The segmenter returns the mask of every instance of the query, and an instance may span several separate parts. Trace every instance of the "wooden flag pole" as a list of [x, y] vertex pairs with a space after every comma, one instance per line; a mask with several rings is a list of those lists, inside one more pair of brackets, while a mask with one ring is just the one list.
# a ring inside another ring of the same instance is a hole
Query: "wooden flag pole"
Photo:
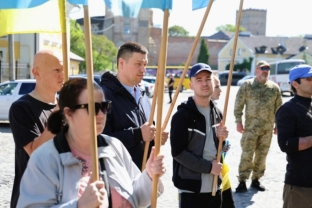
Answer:
[[188, 69], [193, 57], [195, 49], [196, 49], [201, 34], [207, 18], [211, 8], [214, 1], [209, 1], [209, 3], [207, 7], [204, 15], [199, 29], [196, 37], [193, 44], [184, 68], [183, 72], [181, 76], [180, 81], [174, 94], [174, 96], [171, 104], [165, 118], [164, 122], [162, 126], [162, 129], [166, 129], [166, 127], [167, 125], [175, 104], [183, 82]]
[[89, 8], [88, 6], [84, 6], [84, 32], [85, 36], [86, 54], [86, 63], [87, 79], [88, 101], [88, 107], [89, 121], [91, 142], [90, 147], [91, 145], [91, 164], [92, 170], [91, 181], [93, 182], [99, 180], [98, 156], [96, 127], [94, 103], [95, 103], [94, 99], [93, 68], [92, 46], [91, 31], [90, 23]]
[[[157, 74], [156, 72], [156, 77], [155, 88], [152, 102], [151, 111], [149, 120], [149, 124], [152, 125], [154, 120], [154, 116], [156, 104], [157, 96], [158, 95], [159, 71], [164, 70], [166, 69], [161, 69], [158, 65]], [[147, 158], [148, 151], [150, 143], [151, 142], [145, 142], [145, 146], [143, 158], [142, 167], [142, 172], [145, 169]], [[161, 44], [160, 51], [163, 51], [163, 49], [165, 42], [163, 41], [161, 41]], [[159, 56], [158, 60], [158, 64], [159, 62], [160, 64], [163, 57], [161, 56]], [[163, 128], [162, 131], [163, 133]]]
[[[159, 55], [161, 56], [160, 61], [158, 65], [159, 76], [156, 78], [158, 78], [157, 91], [158, 96], [157, 101], [157, 115], [156, 126], [160, 127], [161, 126], [162, 118], [163, 98], [164, 92], [164, 83], [165, 71], [167, 55], [168, 37], [168, 27], [169, 15], [169, 11], [167, 8], [164, 12], [163, 26], [162, 37], [162, 43], [161, 48], [162, 50]], [[152, 208], [156, 208], [157, 207], [158, 185], [159, 175], [153, 175], [152, 188], [152, 195], [151, 206]], [[161, 135], [162, 133], [161, 128], [156, 128], [155, 145], [155, 150], [154, 152], [155, 156], [158, 156], [160, 152], [161, 139]]]
[[[156, 76], [156, 80], [154, 88], [154, 92], [152, 102], [150, 115], [149, 120], [149, 124], [152, 125], [153, 123], [156, 105], [156, 102], [158, 93], [158, 84], [159, 70], [157, 70]], [[144, 155], [143, 154], [142, 168], [141, 170], [143, 171], [145, 169], [146, 165], [147, 158], [150, 142], [145, 142]], [[160, 59], [159, 62], [160, 64]], [[162, 49], [162, 46], [161, 47]]]
[[69, 66], [69, 60], [68, 56], [69, 52], [68, 41], [67, 35], [68, 36], [67, 30], [68, 30], [67, 20], [66, 7], [66, 0], [59, 0], [60, 19], [61, 26], [62, 30], [62, 47], [63, 63], [64, 77], [64, 81], [67, 81], [69, 76], [68, 74]]
[[[242, 13], [243, 3], [244, 0], [240, 0], [240, 4], [239, 9], [238, 16], [237, 20], [236, 25], [235, 35], [233, 44], [232, 55], [230, 64], [230, 68], [228, 78], [226, 94], [224, 107], [223, 112], [223, 119], [221, 123], [221, 125], [225, 125], [227, 112], [228, 104], [229, 97], [231, 84], [232, 80], [232, 72], [233, 72], [235, 56], [236, 52], [237, 42], [239, 31]], [[212, 195], [215, 196], [217, 187], [217, 183], [218, 175], [214, 175], [213, 182], [213, 187]], [[222, 142], [219, 142], [217, 156], [217, 161], [220, 162], [221, 156], [222, 146]]]

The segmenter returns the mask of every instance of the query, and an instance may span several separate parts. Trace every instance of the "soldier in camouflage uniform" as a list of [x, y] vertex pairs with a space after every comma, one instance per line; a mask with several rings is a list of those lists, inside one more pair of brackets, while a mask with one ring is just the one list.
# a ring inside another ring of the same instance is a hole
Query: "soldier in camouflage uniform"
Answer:
[[[273, 129], [275, 134], [276, 132], [274, 127], [275, 115], [276, 111], [282, 103], [281, 93], [277, 84], [269, 80], [268, 79], [270, 72], [270, 65], [265, 61], [259, 61], [256, 66], [256, 72], [255, 70], [256, 77], [253, 79], [247, 80], [240, 88], [237, 93], [235, 102], [234, 113], [237, 125], [237, 131], [243, 134], [241, 141], [242, 154], [239, 166], [239, 174], [238, 178], [240, 183], [236, 189], [236, 192], [243, 192], [247, 191], [246, 182], [250, 175], [252, 170], [252, 180], [251, 187], [255, 188], [262, 192], [266, 189], [260, 184], [259, 179], [264, 175], [266, 158], [268, 153], [271, 142]], [[243, 110], [245, 106], [245, 128], [243, 125], [242, 120]]]

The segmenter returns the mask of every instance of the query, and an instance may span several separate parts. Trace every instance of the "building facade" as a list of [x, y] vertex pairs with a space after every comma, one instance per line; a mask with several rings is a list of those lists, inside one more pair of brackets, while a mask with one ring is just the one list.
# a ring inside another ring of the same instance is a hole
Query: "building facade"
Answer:
[[[248, 9], [242, 10], [241, 23], [239, 24], [254, 35], [266, 35], [266, 22], [267, 12], [266, 10], [258, 9], [250, 9], [252, 8]], [[236, 13], [236, 21], [237, 23], [238, 14], [238, 10]]]

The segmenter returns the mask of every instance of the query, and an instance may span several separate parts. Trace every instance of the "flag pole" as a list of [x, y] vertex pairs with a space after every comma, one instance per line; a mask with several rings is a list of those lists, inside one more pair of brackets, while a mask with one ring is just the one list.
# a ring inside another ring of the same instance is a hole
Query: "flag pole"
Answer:
[[164, 122], [162, 126], [162, 129], [166, 129], [166, 127], [167, 125], [175, 104], [183, 82], [189, 67], [190, 63], [191, 62], [196, 48], [201, 35], [202, 31], [207, 19], [209, 13], [213, 3], [213, 1], [211, 0], [208, 5], [207, 7], [204, 15], [199, 29], [194, 41], [190, 52], [188, 57], [182, 74], [178, 85], [173, 97], [172, 102], [167, 112]]
[[[240, 0], [240, 4], [239, 9], [238, 16], [236, 24], [235, 36], [234, 39], [232, 53], [228, 78], [227, 87], [226, 91], [225, 102], [223, 112], [223, 118], [221, 124], [222, 126], [225, 125], [227, 112], [228, 104], [229, 97], [231, 84], [232, 80], [232, 74], [234, 66], [234, 63], [236, 51], [238, 37], [240, 25], [242, 13], [243, 3], [244, 0]], [[214, 175], [213, 182], [213, 187], [212, 195], [215, 196], [217, 187], [217, 183], [218, 175]], [[217, 156], [217, 162], [220, 162], [221, 156], [222, 146], [222, 142], [219, 142]]]
[[[168, 37], [168, 28], [169, 14], [169, 10], [165, 8], [164, 13], [163, 26], [162, 37], [161, 50], [159, 55], [161, 56], [159, 59], [160, 61], [158, 65], [158, 70], [157, 68], [159, 74], [157, 84], [157, 91], [158, 96], [157, 101], [157, 113], [156, 126], [160, 127], [161, 125], [162, 119], [162, 115], [164, 88], [164, 83], [165, 71], [167, 55]], [[151, 206], [152, 208], [156, 208], [157, 207], [158, 185], [159, 175], [153, 175], [152, 184], [152, 195]], [[155, 156], [159, 156], [160, 150], [162, 130], [161, 128], [156, 128], [155, 145], [155, 150], [154, 152]]]
[[66, 4], [66, 0], [59, 0], [60, 19], [61, 28], [62, 34], [62, 47], [63, 63], [64, 77], [64, 81], [67, 81], [68, 79], [69, 60], [68, 57], [69, 52], [68, 45], [68, 40], [67, 35], [68, 35], [67, 31], [68, 27], [67, 23]]
[[[165, 70], [166, 69], [162, 69], [158, 66], [157, 72], [156, 75], [156, 80], [154, 89], [157, 89], [153, 91], [155, 92], [154, 93], [151, 107], [151, 111], [149, 119], [149, 124], [152, 125], [154, 120], [154, 115], [156, 107], [156, 102], [158, 94], [159, 76], [161, 70]], [[142, 165], [142, 171], [145, 169], [147, 158], [148, 151], [150, 143], [151, 142], [145, 142], [145, 146], [143, 158]], [[165, 42], [163, 41], [161, 41], [161, 44], [160, 51], [163, 51], [163, 49]], [[162, 58], [164, 57], [160, 56], [159, 55], [158, 62], [159, 63], [161, 63]], [[163, 130], [162, 131], [163, 133]]]
[[[158, 92], [158, 84], [159, 70], [157, 70], [156, 77], [156, 79], [154, 88], [154, 92], [152, 102], [150, 115], [149, 120], [149, 125], [152, 125], [154, 120], [154, 115], [156, 107], [156, 104]], [[146, 165], [147, 158], [150, 142], [148, 141], [149, 142], [145, 142], [144, 154], [143, 155], [142, 168], [141, 170], [143, 171], [145, 169]], [[157, 63], [160, 63], [160, 59], [159, 62]]]
[[90, 132], [91, 142], [90, 147], [91, 145], [91, 159], [92, 163], [91, 164], [92, 170], [91, 181], [93, 182], [99, 180], [98, 157], [97, 141], [96, 128], [95, 121], [94, 96], [93, 73], [93, 66], [92, 47], [91, 30], [90, 23], [89, 8], [86, 4], [84, 7], [84, 32], [85, 36], [86, 54], [86, 63], [87, 79], [88, 101], [89, 124], [91, 130]]

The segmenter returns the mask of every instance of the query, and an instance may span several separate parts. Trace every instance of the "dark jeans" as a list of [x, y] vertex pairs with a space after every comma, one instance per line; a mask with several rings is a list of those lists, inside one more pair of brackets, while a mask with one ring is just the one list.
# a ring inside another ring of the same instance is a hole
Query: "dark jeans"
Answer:
[[172, 92], [174, 91], [170, 90], [168, 91], [169, 93], [169, 99], [170, 101], [168, 102], [172, 102]]
[[200, 194], [194, 193], [180, 193], [179, 196], [180, 197], [179, 204], [179, 208], [201, 208], [205, 207], [214, 208], [220, 208], [221, 206], [222, 199], [220, 190], [219, 189], [216, 193], [215, 197], [214, 195], [213, 197], [211, 193], [198, 193]]

